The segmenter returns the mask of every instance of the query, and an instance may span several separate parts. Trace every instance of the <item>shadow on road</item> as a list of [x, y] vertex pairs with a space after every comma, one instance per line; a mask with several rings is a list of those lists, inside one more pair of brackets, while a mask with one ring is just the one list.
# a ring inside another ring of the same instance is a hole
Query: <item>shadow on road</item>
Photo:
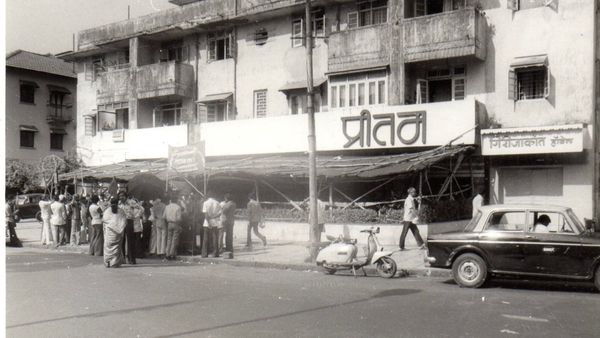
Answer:
[[219, 325], [176, 333], [159, 337], [174, 337], [186, 335], [196, 335], [200, 333], [219, 329], [223, 329], [247, 324], [276, 319], [288, 317], [311, 312], [323, 310], [332, 309], [364, 302], [377, 298], [399, 296], [404, 296], [421, 292], [421, 290], [409, 289], [393, 289], [391, 290], [386, 290], [373, 295], [369, 297], [341, 303], [322, 306], [296, 311], [271, 316], [263, 317]]
[[[536, 280], [497, 279], [493, 279], [486, 284], [483, 289], [507, 289], [516, 290], [520, 289], [524, 290], [544, 292], [568, 292], [591, 293], [599, 293], [591, 282], [572, 282], [558, 281]], [[451, 279], [442, 282], [445, 284], [459, 286]]]

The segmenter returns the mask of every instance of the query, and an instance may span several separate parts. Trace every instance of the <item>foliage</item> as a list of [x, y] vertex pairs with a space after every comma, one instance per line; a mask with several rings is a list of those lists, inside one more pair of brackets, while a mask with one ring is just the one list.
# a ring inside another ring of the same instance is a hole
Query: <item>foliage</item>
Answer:
[[38, 189], [40, 180], [39, 174], [33, 165], [19, 160], [15, 160], [7, 159], [6, 161], [5, 182], [7, 191], [25, 193], [33, 191]]
[[429, 201], [424, 201], [421, 207], [419, 215], [420, 220], [424, 223], [439, 222], [454, 221], [469, 218], [471, 214], [471, 202], [467, 199], [460, 200], [451, 200]]

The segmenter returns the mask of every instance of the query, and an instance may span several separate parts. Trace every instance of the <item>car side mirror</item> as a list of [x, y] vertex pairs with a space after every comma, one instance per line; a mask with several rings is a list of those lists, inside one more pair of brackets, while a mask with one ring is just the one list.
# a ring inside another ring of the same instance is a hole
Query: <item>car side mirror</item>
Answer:
[[590, 232], [600, 232], [600, 230], [598, 226], [598, 222], [595, 221], [597, 220], [589, 219], [584, 219], [585, 225], [586, 230], [590, 230]]

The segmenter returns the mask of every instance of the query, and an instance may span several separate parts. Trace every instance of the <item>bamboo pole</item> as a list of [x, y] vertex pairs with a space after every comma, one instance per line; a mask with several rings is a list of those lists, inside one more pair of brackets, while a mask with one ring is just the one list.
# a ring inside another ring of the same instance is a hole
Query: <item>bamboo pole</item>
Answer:
[[277, 193], [281, 196], [296, 209], [302, 212], [303, 212], [303, 209], [296, 203], [288, 197], [282, 192], [269, 183], [263, 180], [261, 180], [261, 183], [265, 185]]

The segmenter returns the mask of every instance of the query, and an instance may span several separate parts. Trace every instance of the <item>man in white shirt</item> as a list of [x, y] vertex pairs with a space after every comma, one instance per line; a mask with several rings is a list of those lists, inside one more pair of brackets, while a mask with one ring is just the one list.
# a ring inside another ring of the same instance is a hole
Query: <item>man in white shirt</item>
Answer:
[[203, 232], [202, 257], [208, 257], [208, 253], [209, 245], [214, 257], [218, 257], [219, 255], [218, 234], [219, 230], [222, 226], [220, 220], [221, 212], [222, 212], [220, 204], [214, 197], [214, 193], [211, 191], [207, 191], [207, 199], [203, 202], [202, 212], [204, 213], [205, 219], [203, 226]]
[[537, 233], [549, 233], [549, 229], [548, 228], [551, 221], [550, 220], [549, 216], [545, 214], [541, 214], [538, 218], [535, 225], [534, 232]]
[[473, 199], [472, 202], [472, 215], [473, 219], [475, 217], [477, 213], [483, 205], [484, 201], [483, 192], [484, 191], [483, 186], [478, 186], [477, 189], [477, 193]]
[[415, 238], [420, 249], [424, 249], [425, 245], [423, 240], [420, 235], [420, 233], [416, 224], [418, 221], [418, 209], [415, 200], [416, 190], [413, 186], [408, 189], [408, 195], [405, 201], [404, 206], [403, 229], [400, 238], [399, 244], [400, 250], [405, 250], [405, 241], [408, 230], [410, 229], [412, 233]]
[[53, 231], [53, 237], [55, 241], [54, 243], [56, 247], [65, 243], [66, 241], [66, 232], [65, 230], [67, 214], [66, 213], [66, 208], [64, 203], [65, 199], [65, 195], [55, 196], [54, 197], [54, 201], [51, 205], [51, 224]]
[[182, 216], [182, 209], [180, 205], [176, 203], [177, 201], [176, 196], [171, 196], [169, 204], [164, 208], [163, 217], [167, 223], [167, 245], [165, 249], [165, 255], [168, 260], [172, 260], [176, 258], [177, 251], [177, 247], [179, 243], [179, 237], [182, 230], [181, 226]]

